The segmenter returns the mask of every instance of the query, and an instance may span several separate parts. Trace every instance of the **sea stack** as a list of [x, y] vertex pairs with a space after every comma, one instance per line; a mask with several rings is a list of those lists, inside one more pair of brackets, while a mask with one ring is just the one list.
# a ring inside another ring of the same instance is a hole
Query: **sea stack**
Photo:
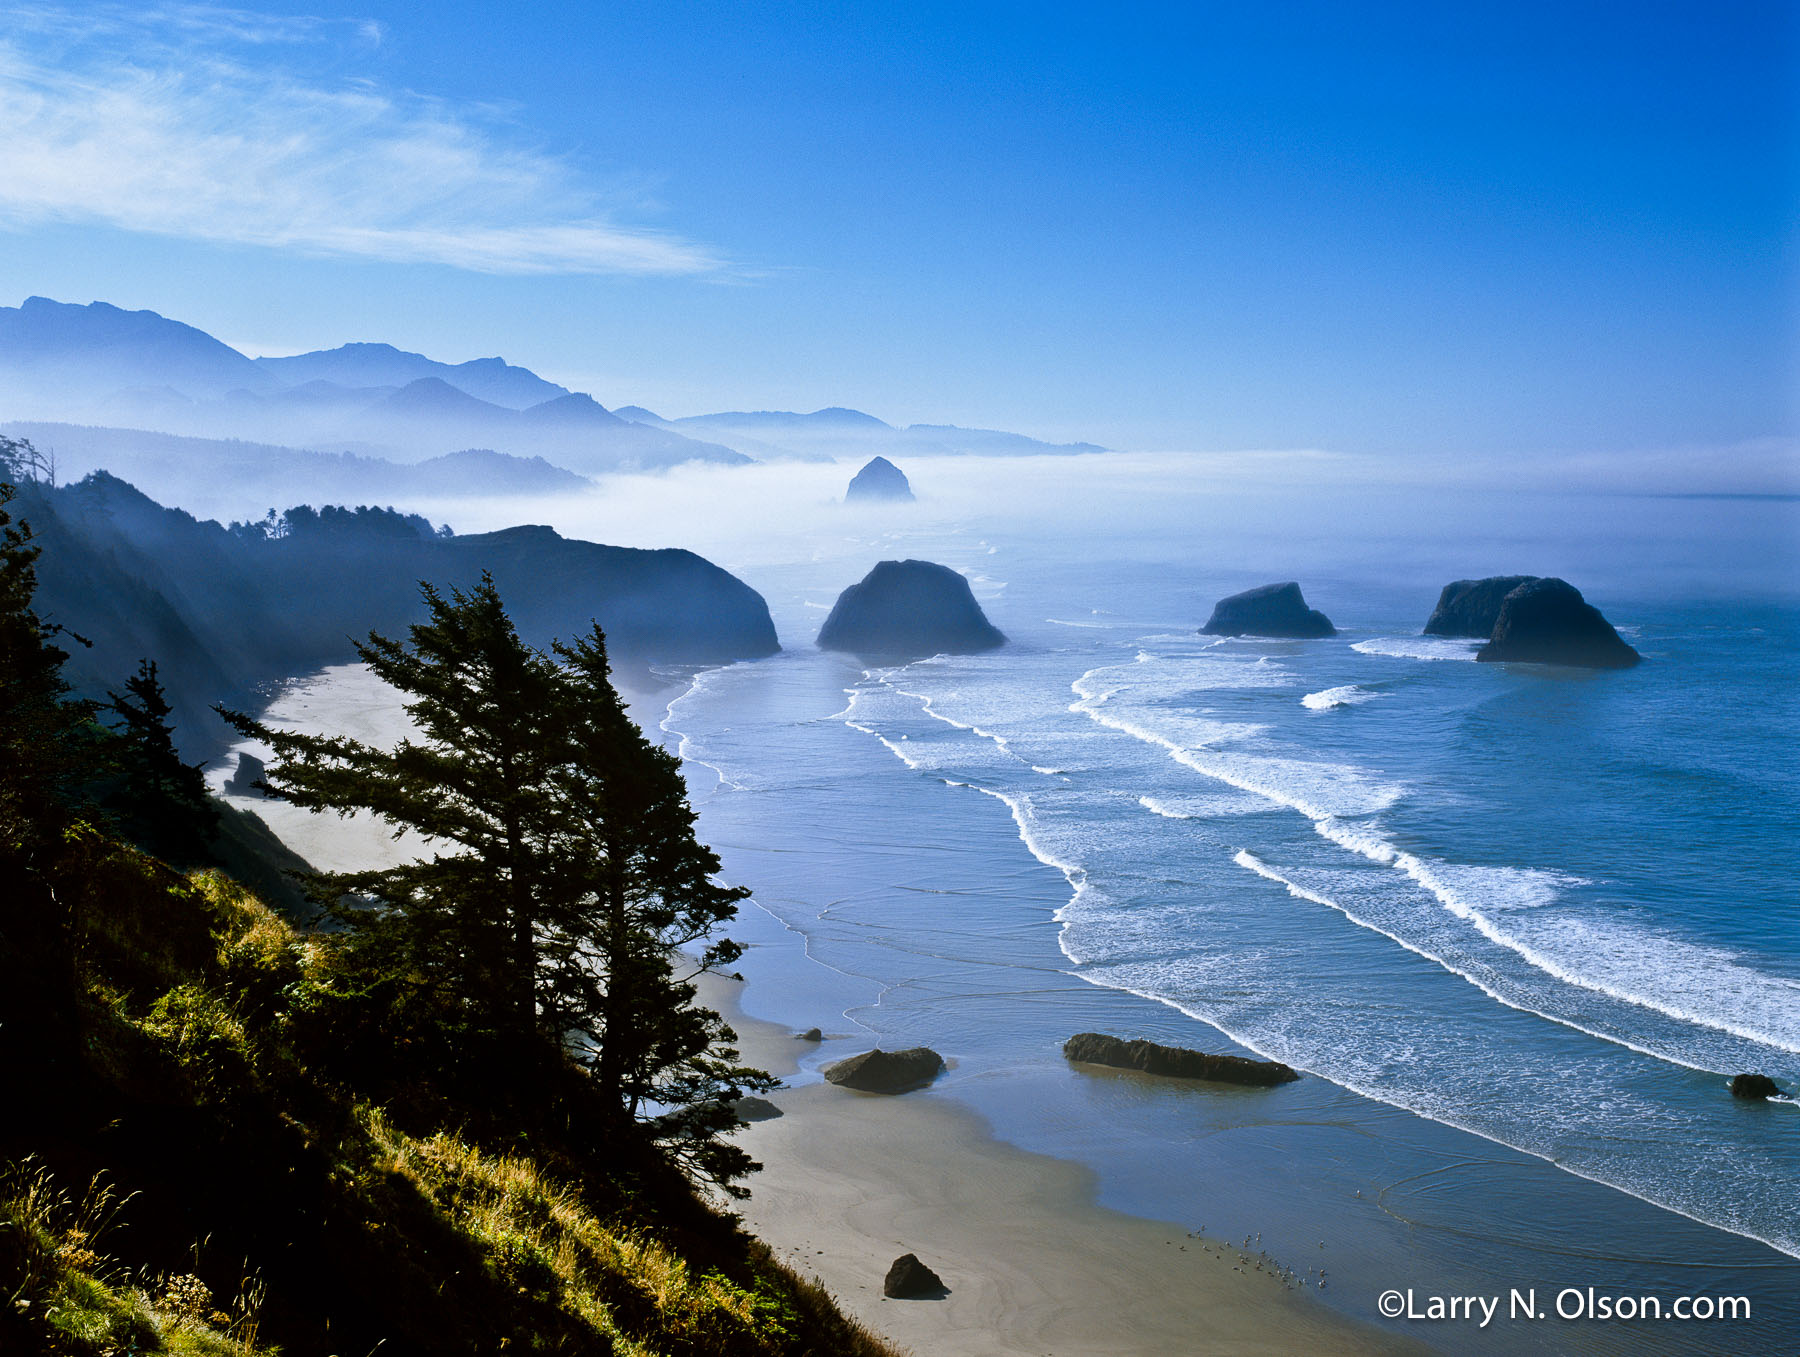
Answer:
[[1435, 608], [1422, 631], [1424, 635], [1491, 638], [1504, 599], [1514, 589], [1536, 581], [1539, 577], [1520, 575], [1455, 581], [1443, 587]]
[[864, 501], [912, 501], [914, 496], [907, 478], [903, 472], [884, 457], [876, 456], [863, 466], [849, 484], [845, 496], [845, 503]]
[[239, 751], [237, 766], [225, 784], [225, 790], [236, 795], [251, 797], [260, 797], [265, 795], [258, 785], [265, 776], [266, 769], [262, 760], [247, 752]]
[[842, 592], [820, 632], [817, 643], [822, 649], [846, 651], [862, 656], [903, 659], [946, 653], [974, 653], [1004, 645], [1006, 637], [988, 622], [964, 577], [943, 565], [917, 560], [879, 562], [865, 578]]
[[1512, 590], [1504, 597], [1489, 642], [1476, 653], [1478, 662], [1529, 662], [1591, 668], [1627, 668], [1640, 663], [1640, 654], [1623, 640], [1599, 611], [1585, 601], [1578, 589], [1557, 577], [1535, 579]]
[[1228, 636], [1242, 635], [1293, 638], [1315, 638], [1336, 635], [1336, 629], [1324, 614], [1307, 606], [1298, 583], [1292, 581], [1261, 586], [1224, 598], [1217, 603], [1208, 622], [1201, 630], [1202, 634]]

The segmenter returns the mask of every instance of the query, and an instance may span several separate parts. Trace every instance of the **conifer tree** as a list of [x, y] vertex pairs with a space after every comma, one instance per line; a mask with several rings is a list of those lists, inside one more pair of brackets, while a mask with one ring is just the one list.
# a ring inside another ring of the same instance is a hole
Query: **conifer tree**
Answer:
[[95, 705], [73, 699], [62, 671], [69, 654], [56, 643], [64, 629], [39, 617], [33, 606], [37, 584], [36, 563], [40, 552], [27, 521], [15, 521], [9, 508], [18, 494], [14, 484], [0, 482], [0, 849], [15, 860], [29, 862], [55, 849], [72, 817], [88, 762], [84, 753]]
[[[750, 892], [717, 883], [718, 855], [697, 840], [678, 757], [649, 741], [632, 721], [612, 683], [603, 634], [597, 624], [584, 639], [552, 647], [566, 667], [571, 752], [557, 772], [565, 800], [559, 840], [589, 851], [560, 854], [558, 889], [576, 933], [560, 935], [551, 951], [550, 993], [565, 1026], [587, 1036], [588, 1060], [603, 1097], [633, 1118], [655, 1107], [654, 1129], [671, 1154], [702, 1175], [722, 1183], [748, 1170], [749, 1158], [717, 1138], [737, 1122], [731, 1103], [745, 1091], [769, 1089], [776, 1081], [738, 1064], [733, 1034], [717, 1013], [695, 1005], [694, 977], [727, 966], [742, 954], [740, 945], [715, 935]], [[700, 952], [686, 975], [676, 965], [697, 944]]]
[[150, 852], [182, 867], [202, 861], [218, 825], [218, 812], [205, 787], [201, 766], [182, 763], [173, 739], [172, 712], [157, 677], [157, 665], [146, 658], [126, 684], [126, 694], [109, 693], [108, 711], [118, 719], [114, 755], [120, 776], [106, 804], [120, 816], [123, 835]]
[[[389, 751], [350, 739], [276, 730], [231, 712], [225, 718], [275, 750], [265, 778], [272, 793], [312, 810], [371, 813], [427, 839], [431, 854], [387, 869], [322, 875], [316, 888], [329, 899], [351, 901], [339, 916], [459, 1017], [464, 1041], [497, 1038], [507, 1059], [572, 1056], [590, 1068], [599, 1102], [621, 1121], [637, 1120], [690, 1170], [722, 1184], [750, 1168], [748, 1157], [718, 1139], [737, 1123], [730, 1104], [745, 1091], [772, 1086], [766, 1074], [737, 1066], [732, 1035], [719, 1016], [694, 1004], [693, 975], [736, 959], [735, 944], [709, 940], [747, 892], [717, 885], [718, 858], [696, 840], [677, 759], [644, 739], [613, 688], [600, 630], [549, 657], [521, 642], [489, 577], [469, 592], [421, 587], [428, 615], [403, 642], [373, 634], [356, 649], [375, 674], [402, 693], [417, 733]], [[683, 975], [675, 948], [703, 946]]]

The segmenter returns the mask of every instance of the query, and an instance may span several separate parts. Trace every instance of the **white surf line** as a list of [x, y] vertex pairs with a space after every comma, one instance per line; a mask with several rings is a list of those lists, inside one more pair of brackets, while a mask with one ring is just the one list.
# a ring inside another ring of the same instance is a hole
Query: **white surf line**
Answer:
[[1232, 859], [1236, 864], [1283, 886], [1293, 896], [1334, 910], [1356, 925], [1385, 937], [1410, 952], [1440, 967], [1447, 973], [1463, 980], [1503, 1006], [1556, 1023], [1587, 1036], [1623, 1047], [1641, 1055], [1703, 1073], [1724, 1073], [1710, 1067], [1697, 1064], [1677, 1056], [1638, 1045], [1622, 1037], [1586, 1027], [1569, 1019], [1548, 1013], [1512, 999], [1428, 949], [1418, 945], [1358, 915], [1343, 904], [1304, 887], [1284, 876], [1247, 850], [1239, 850]]
[[694, 763], [713, 772], [720, 786], [738, 792], [750, 790], [747, 786], [734, 780], [719, 766], [701, 758], [693, 752], [693, 745], [688, 733], [673, 724], [676, 719], [676, 707], [708, 690], [714, 677], [733, 670], [747, 667], [755, 661], [740, 660], [727, 664], [702, 668], [695, 671], [685, 690], [672, 697], [666, 705], [664, 717], [658, 725], [659, 730], [676, 738], [675, 755], [684, 763]]
[[883, 680], [887, 687], [897, 695], [914, 699], [921, 703], [921, 709], [925, 715], [958, 729], [965, 730], [991, 742], [1005, 755], [1035, 772], [1048, 776], [1061, 776], [1060, 770], [1041, 768], [1012, 750], [1009, 738], [969, 722], [965, 722], [936, 711], [931, 695], [911, 691], [899, 687], [890, 680]]
[[1709, 1028], [1780, 1051], [1800, 1054], [1800, 1047], [1773, 1034], [1741, 1026], [1723, 1018], [1691, 1012], [1649, 996], [1637, 994], [1582, 975], [1501, 929], [1482, 911], [1460, 897], [1434, 873], [1423, 859], [1399, 849], [1379, 836], [1356, 831], [1340, 817], [1296, 795], [1205, 763], [1197, 752], [1144, 728], [1104, 713], [1099, 706], [1128, 684], [1098, 694], [1086, 684], [1097, 671], [1089, 671], [1070, 685], [1080, 698], [1068, 710], [1082, 712], [1100, 724], [1165, 750], [1172, 759], [1195, 772], [1304, 814], [1322, 837], [1379, 864], [1400, 870], [1437, 899], [1449, 913], [1469, 923], [1490, 941], [1517, 954], [1529, 964], [1563, 983], [1643, 1008], [1675, 1020]]
[[1100, 988], [1128, 993], [1164, 1005], [1222, 1034], [1226, 1039], [1264, 1059], [1277, 1059], [1380, 1105], [1394, 1108], [1529, 1156], [1586, 1181], [1592, 1182], [1712, 1229], [1759, 1243], [1787, 1256], [1800, 1258], [1800, 1239], [1785, 1241], [1774, 1239], [1743, 1226], [1708, 1219], [1678, 1205], [1652, 1197], [1644, 1191], [1562, 1162], [1552, 1155], [1506, 1139], [1502, 1135], [1467, 1124], [1446, 1113], [1411, 1106], [1393, 1093], [1370, 1090], [1348, 1079], [1316, 1070], [1294, 1057], [1260, 1047], [1209, 1016], [1162, 995], [1109, 981], [1079, 968], [1070, 973]]
[[[1299, 1058], [1266, 1048], [1229, 1028], [1216, 1019], [1161, 994], [1114, 982], [1088, 970], [1069, 948], [1068, 933], [1074, 922], [1065, 915], [1089, 886], [1086, 870], [1036, 852], [1017, 808], [1005, 795], [972, 784], [962, 783], [1007, 804], [1020, 831], [1020, 840], [1035, 859], [1062, 872], [1072, 887], [1071, 900], [1056, 912], [1059, 949], [1071, 963], [1068, 973], [1098, 988], [1131, 994], [1169, 1008], [1216, 1031], [1241, 1048], [1266, 1059], [1284, 1059], [1289, 1064], [1377, 1104], [1391, 1107], [1526, 1155], [1573, 1175], [1713, 1229], [1759, 1243], [1785, 1255], [1800, 1258], [1800, 1241], [1780, 1241], [1741, 1226], [1708, 1219], [1638, 1189], [1563, 1163], [1545, 1152], [1512, 1142], [1499, 1134], [1469, 1125], [1446, 1113], [1414, 1107], [1392, 1092], [1378, 1092], [1345, 1078], [1321, 1072]], [[885, 743], [902, 761], [913, 767], [893, 742], [862, 726], [855, 726]], [[1247, 791], [1262, 796], [1261, 788], [1242, 787]], [[959, 785], [946, 778], [938, 779], [948, 786]], [[1646, 1056], [1661, 1058], [1646, 1050]]]

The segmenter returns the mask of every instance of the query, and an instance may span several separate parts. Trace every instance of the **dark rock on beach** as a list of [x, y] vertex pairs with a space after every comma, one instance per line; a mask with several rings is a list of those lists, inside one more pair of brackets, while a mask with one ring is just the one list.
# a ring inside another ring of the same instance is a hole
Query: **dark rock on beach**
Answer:
[[989, 623], [964, 578], [949, 567], [921, 560], [881, 561], [862, 581], [843, 590], [820, 632], [818, 646], [875, 658], [916, 658], [941, 653], [973, 653], [1004, 645], [1006, 637]]
[[747, 1123], [756, 1122], [778, 1118], [784, 1115], [781, 1109], [771, 1101], [756, 1096], [747, 1096], [737, 1100], [733, 1105], [733, 1109], [740, 1120]]
[[882, 456], [876, 456], [866, 463], [848, 485], [845, 497], [846, 503], [862, 501], [912, 501], [914, 496], [907, 478], [899, 468]]
[[908, 1253], [895, 1260], [884, 1277], [883, 1292], [885, 1297], [901, 1299], [941, 1297], [948, 1292], [941, 1279], [913, 1254]]
[[811, 1042], [822, 1042], [824, 1038], [821, 1029], [816, 1026], [796, 1035], [796, 1040]]
[[1506, 593], [1489, 642], [1478, 651], [1475, 659], [1486, 662], [1531, 662], [1593, 668], [1626, 668], [1639, 664], [1641, 656], [1621, 638], [1609, 622], [1568, 582], [1552, 577], [1533, 580]]
[[1783, 1092], [1770, 1077], [1759, 1073], [1740, 1073], [1732, 1078], [1729, 1086], [1732, 1096], [1739, 1098], [1759, 1100], [1775, 1096], [1782, 1096]]
[[1520, 575], [1455, 581], [1443, 587], [1435, 608], [1423, 629], [1425, 635], [1491, 638], [1504, 598], [1516, 588], [1536, 581], [1539, 577]]
[[264, 778], [265, 766], [262, 760], [246, 752], [240, 751], [236, 768], [225, 784], [225, 790], [233, 794], [243, 796], [264, 796], [263, 791], [256, 785]]
[[1307, 606], [1298, 583], [1292, 581], [1261, 586], [1219, 600], [1208, 622], [1201, 630], [1202, 634], [1230, 636], [1246, 635], [1291, 638], [1316, 638], [1336, 635], [1336, 629], [1324, 614]]
[[878, 1049], [856, 1055], [825, 1067], [822, 1072], [825, 1079], [832, 1084], [866, 1092], [894, 1094], [905, 1092], [928, 1083], [945, 1067], [942, 1057], [928, 1048], [919, 1047], [893, 1052], [886, 1052]]
[[1227, 1055], [1219, 1055], [1160, 1045], [1143, 1039], [1128, 1041], [1100, 1033], [1076, 1034], [1066, 1042], [1062, 1053], [1071, 1061], [1103, 1065], [1171, 1077], [1234, 1083], [1255, 1086], [1271, 1086], [1299, 1079], [1298, 1073], [1284, 1063]]

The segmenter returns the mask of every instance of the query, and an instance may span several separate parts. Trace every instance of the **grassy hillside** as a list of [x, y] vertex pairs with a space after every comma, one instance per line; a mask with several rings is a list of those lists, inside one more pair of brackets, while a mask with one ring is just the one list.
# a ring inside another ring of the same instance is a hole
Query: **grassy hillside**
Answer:
[[[552, 1128], [525, 1116], [462, 1105], [426, 1085], [397, 1090], [388, 1072], [385, 1106], [347, 1076], [361, 1057], [324, 1058], [347, 1035], [340, 938], [299, 932], [219, 871], [184, 877], [124, 845], [82, 829], [55, 884], [71, 908], [80, 951], [72, 1026], [45, 1032], [46, 1012], [8, 1015], [8, 1116], [0, 1136], [0, 1294], [12, 1302], [0, 1319], [0, 1351], [71, 1353], [387, 1353], [872, 1354], [886, 1351], [638, 1145], [587, 1143], [575, 1116]], [[4, 981], [21, 983], [16, 952]]]

